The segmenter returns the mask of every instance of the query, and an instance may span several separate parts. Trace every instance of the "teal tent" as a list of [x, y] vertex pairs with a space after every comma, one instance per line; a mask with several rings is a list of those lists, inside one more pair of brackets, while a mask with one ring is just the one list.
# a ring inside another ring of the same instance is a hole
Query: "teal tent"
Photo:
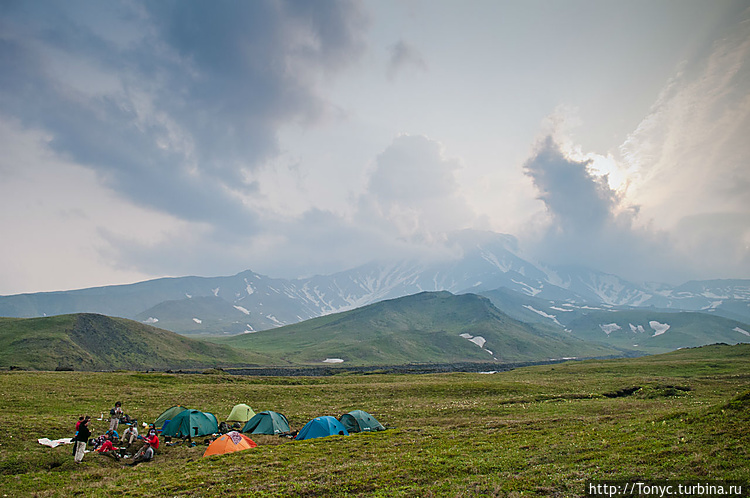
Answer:
[[170, 420], [175, 416], [181, 412], [188, 409], [180, 405], [176, 405], [169, 408], [159, 415], [154, 423], [154, 427], [160, 427], [166, 422]]
[[325, 437], [333, 435], [344, 435], [348, 436], [349, 434], [345, 427], [334, 417], [330, 416], [322, 416], [309, 421], [298, 434], [295, 438], [297, 440], [301, 440]]
[[355, 410], [341, 416], [339, 420], [348, 432], [362, 432], [379, 431], [386, 430], [384, 426], [370, 414], [361, 410]]
[[282, 414], [272, 411], [264, 411], [255, 415], [246, 423], [241, 432], [245, 433], [260, 434], [280, 434], [290, 432], [290, 428], [286, 417]]
[[194, 437], [212, 434], [218, 432], [218, 427], [216, 417], [209, 413], [205, 413], [198, 410], [184, 410], [171, 419], [169, 423], [162, 429], [162, 436], [181, 437], [189, 436]]

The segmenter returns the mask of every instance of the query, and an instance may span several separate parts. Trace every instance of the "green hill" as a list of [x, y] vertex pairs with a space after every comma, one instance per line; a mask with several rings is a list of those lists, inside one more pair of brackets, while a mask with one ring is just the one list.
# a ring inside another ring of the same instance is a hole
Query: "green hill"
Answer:
[[566, 357], [601, 356], [617, 354], [619, 350], [605, 346], [587, 343], [561, 331], [541, 330], [513, 319], [499, 311], [488, 299], [472, 294], [456, 295], [444, 292], [427, 292], [377, 303], [350, 311], [326, 316], [271, 330], [216, 340], [231, 346], [269, 355], [294, 364], [319, 364], [327, 360], [341, 360], [352, 365], [391, 365], [411, 363], [499, 362], [535, 361]]
[[268, 364], [266, 357], [246, 351], [233, 350], [229, 347], [186, 338], [174, 333], [129, 320], [94, 314], [72, 314], [51, 317], [22, 319], [16, 318], [0, 318], [0, 368], [17, 367], [27, 369], [47, 370], [64, 369], [86, 370], [149, 369], [179, 369], [221, 366], [239, 366]]
[[144, 323], [152, 323], [157, 326], [185, 335], [232, 335], [256, 328], [271, 328], [275, 325], [254, 313], [251, 317], [249, 312], [245, 313], [228, 302], [216, 296], [199, 296], [180, 300], [165, 301], [139, 314], [134, 318]]
[[628, 348], [650, 353], [659, 353], [687, 347], [694, 347], [717, 343], [735, 344], [740, 343], [750, 343], [750, 327], [740, 322], [718, 316], [692, 312], [681, 312], [677, 313], [643, 310], [624, 311], [592, 311], [568, 323], [567, 327], [573, 335], [587, 341], [594, 341], [614, 347]]

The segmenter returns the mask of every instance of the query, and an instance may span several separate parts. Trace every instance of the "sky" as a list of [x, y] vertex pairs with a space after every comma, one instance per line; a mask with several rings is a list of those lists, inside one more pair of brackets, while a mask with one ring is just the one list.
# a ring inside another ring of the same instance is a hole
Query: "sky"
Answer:
[[560, 0], [412, 0], [96, 1], [0, 1], [0, 295], [122, 284], [166, 276], [228, 276], [250, 269], [272, 277], [291, 278], [342, 271], [380, 258], [429, 257], [446, 253], [446, 234], [467, 228], [514, 235], [525, 258], [554, 265], [585, 265], [635, 282], [654, 281], [676, 284], [695, 279], [750, 277], [750, 2], [722, 0]]

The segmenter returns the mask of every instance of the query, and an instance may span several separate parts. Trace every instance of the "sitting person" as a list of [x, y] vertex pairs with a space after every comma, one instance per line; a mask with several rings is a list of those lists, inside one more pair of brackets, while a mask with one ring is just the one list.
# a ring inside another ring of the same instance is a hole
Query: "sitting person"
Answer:
[[133, 424], [133, 425], [127, 428], [123, 433], [120, 439], [121, 443], [131, 445], [138, 437], [138, 431], [137, 424]]
[[154, 449], [148, 441], [146, 440], [140, 450], [134, 455], [133, 462], [129, 465], [134, 466], [139, 463], [152, 460], [155, 454]]
[[159, 446], [159, 439], [155, 431], [150, 431], [147, 437], [146, 436], [146, 441], [152, 446], [154, 450], [158, 450]]
[[112, 440], [108, 439], [105, 439], [102, 445], [95, 450], [99, 453], [113, 457], [115, 460], [119, 460], [120, 457], [116, 449], [113, 444]]

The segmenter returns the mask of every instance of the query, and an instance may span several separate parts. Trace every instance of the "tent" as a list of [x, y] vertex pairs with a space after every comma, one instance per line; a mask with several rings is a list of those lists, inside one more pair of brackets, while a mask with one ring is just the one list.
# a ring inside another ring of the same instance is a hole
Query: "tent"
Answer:
[[154, 427], [160, 427], [166, 422], [170, 420], [175, 416], [181, 412], [188, 409], [180, 405], [176, 405], [178, 406], [173, 406], [164, 411], [161, 415], [159, 415], [154, 423]]
[[361, 410], [355, 410], [341, 416], [339, 420], [348, 432], [365, 432], [385, 430], [385, 427], [381, 424], [370, 414]]
[[257, 445], [252, 439], [236, 431], [231, 431], [210, 443], [203, 456], [218, 455], [244, 450], [256, 447]]
[[280, 434], [290, 432], [290, 428], [286, 417], [282, 414], [272, 411], [264, 411], [255, 415], [246, 423], [241, 432], [245, 433], [260, 434]]
[[234, 406], [226, 420], [226, 421], [231, 422], [240, 422], [245, 423], [249, 420], [256, 415], [250, 406], [243, 404], [238, 404]]
[[335, 417], [329, 416], [322, 416], [309, 421], [298, 434], [295, 438], [297, 440], [301, 440], [325, 437], [333, 435], [350, 435], [346, 429]]
[[180, 437], [189, 436], [193, 437], [211, 434], [218, 432], [218, 427], [216, 417], [209, 413], [205, 413], [198, 410], [184, 410], [171, 419], [169, 423], [162, 429], [162, 436]]

